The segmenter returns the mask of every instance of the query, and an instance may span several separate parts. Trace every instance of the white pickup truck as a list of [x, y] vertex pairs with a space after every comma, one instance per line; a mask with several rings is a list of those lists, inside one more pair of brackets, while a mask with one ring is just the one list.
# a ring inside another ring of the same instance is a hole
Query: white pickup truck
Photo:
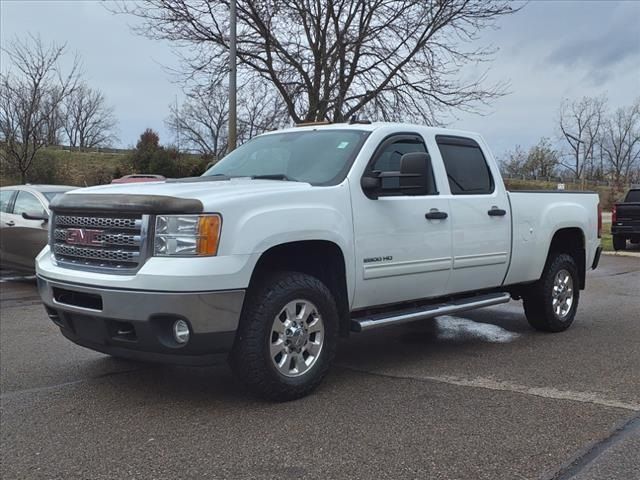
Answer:
[[334, 358], [338, 336], [522, 299], [528, 322], [539, 331], [558, 332], [567, 329], [574, 319], [587, 270], [597, 267], [600, 251], [600, 219], [598, 194], [565, 192], [506, 192], [495, 160], [479, 134], [405, 124], [358, 123], [307, 126], [264, 134], [237, 148], [200, 177], [153, 183], [103, 186], [77, 190], [56, 198], [51, 205], [50, 242], [37, 258], [38, 288], [49, 316], [67, 338], [80, 345], [118, 357], [185, 364], [210, 364], [222, 357], [252, 390], [268, 399], [287, 400], [306, 395], [320, 383]]

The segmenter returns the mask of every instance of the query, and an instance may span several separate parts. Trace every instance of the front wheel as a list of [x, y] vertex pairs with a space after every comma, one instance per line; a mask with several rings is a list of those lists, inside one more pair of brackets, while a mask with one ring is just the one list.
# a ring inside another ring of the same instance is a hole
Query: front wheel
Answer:
[[626, 249], [626, 238], [623, 236], [617, 235], [613, 235], [613, 247], [615, 251], [624, 250]]
[[264, 398], [279, 401], [287, 401], [305, 396], [317, 387], [327, 373], [335, 354], [338, 329], [338, 315], [335, 302], [329, 290], [320, 280], [307, 274], [292, 272], [284, 272], [268, 277], [247, 297], [235, 343], [230, 356], [231, 367], [238, 376], [255, 393]]
[[527, 319], [530, 325], [537, 330], [548, 332], [560, 332], [569, 328], [573, 321], [577, 310], [579, 298], [579, 279], [577, 266], [573, 257], [567, 254], [557, 254], [554, 258], [550, 259], [540, 279], [530, 287], [528, 291], [523, 297], [524, 308]]

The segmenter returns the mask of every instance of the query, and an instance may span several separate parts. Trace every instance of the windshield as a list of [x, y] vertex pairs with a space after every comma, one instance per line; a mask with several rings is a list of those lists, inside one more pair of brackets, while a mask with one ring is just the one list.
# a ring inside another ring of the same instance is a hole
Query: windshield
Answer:
[[56, 196], [66, 193], [63, 191], [57, 191], [53, 192], [41, 192], [46, 198], [49, 202], [50, 203]]
[[369, 132], [357, 130], [307, 130], [265, 135], [254, 138], [229, 154], [206, 172], [203, 176], [218, 175], [226, 175], [230, 177], [258, 177], [307, 182], [313, 185], [333, 185], [343, 181], [353, 161]]

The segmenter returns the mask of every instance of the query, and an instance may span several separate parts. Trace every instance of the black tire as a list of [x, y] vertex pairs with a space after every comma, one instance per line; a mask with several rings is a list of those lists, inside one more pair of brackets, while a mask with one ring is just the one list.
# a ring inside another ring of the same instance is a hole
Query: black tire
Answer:
[[613, 235], [613, 249], [617, 251], [626, 249], [626, 237], [618, 235]]
[[[573, 257], [567, 254], [556, 254], [549, 259], [541, 277], [537, 282], [529, 287], [523, 299], [525, 314], [530, 325], [537, 330], [547, 332], [561, 332], [569, 328], [573, 322], [579, 302], [579, 278], [577, 265]], [[568, 273], [571, 278], [572, 286], [572, 300], [569, 310], [564, 314], [557, 314], [554, 308], [554, 284], [558, 275], [563, 271]]]
[[[245, 383], [252, 392], [263, 398], [276, 401], [289, 401], [308, 395], [319, 385], [327, 373], [335, 355], [337, 344], [339, 315], [334, 298], [326, 286], [319, 279], [306, 274], [294, 272], [282, 272], [267, 277], [248, 293], [243, 310], [237, 335], [229, 360], [234, 373]], [[324, 333], [321, 340], [322, 346], [314, 362], [307, 371], [299, 376], [290, 377], [280, 372], [271, 356], [270, 351], [276, 319], [282, 313], [285, 306], [295, 300], [304, 300], [312, 303], [316, 308], [324, 328]]]

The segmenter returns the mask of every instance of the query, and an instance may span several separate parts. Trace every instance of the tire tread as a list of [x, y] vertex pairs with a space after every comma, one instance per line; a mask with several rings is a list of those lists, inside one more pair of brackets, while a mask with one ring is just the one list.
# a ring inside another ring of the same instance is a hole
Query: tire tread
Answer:
[[[569, 328], [573, 321], [577, 310], [579, 300], [578, 271], [575, 260], [571, 255], [565, 253], [556, 254], [547, 264], [540, 279], [537, 282], [530, 286], [527, 292], [523, 297], [524, 311], [529, 324], [536, 330], [547, 332], [560, 332]], [[567, 269], [573, 278], [574, 290], [574, 303], [569, 313], [569, 317], [564, 321], [560, 321], [555, 315], [553, 311], [548, 297], [552, 289], [556, 273], [562, 268]]]
[[[232, 370], [257, 396], [277, 401], [288, 401], [306, 396], [319, 385], [329, 369], [335, 354], [337, 339], [337, 323], [338, 315], [335, 301], [327, 287], [318, 279], [307, 274], [295, 272], [279, 272], [263, 279], [249, 294], [245, 302], [237, 337], [230, 357]], [[323, 302], [328, 312], [322, 312], [325, 334], [322, 356], [313, 367], [310, 379], [303, 382], [294, 380], [284, 382], [265, 360], [264, 346], [266, 329], [270, 329], [272, 319], [271, 314], [281, 300], [295, 292], [314, 292], [312, 296], [318, 296]]]

